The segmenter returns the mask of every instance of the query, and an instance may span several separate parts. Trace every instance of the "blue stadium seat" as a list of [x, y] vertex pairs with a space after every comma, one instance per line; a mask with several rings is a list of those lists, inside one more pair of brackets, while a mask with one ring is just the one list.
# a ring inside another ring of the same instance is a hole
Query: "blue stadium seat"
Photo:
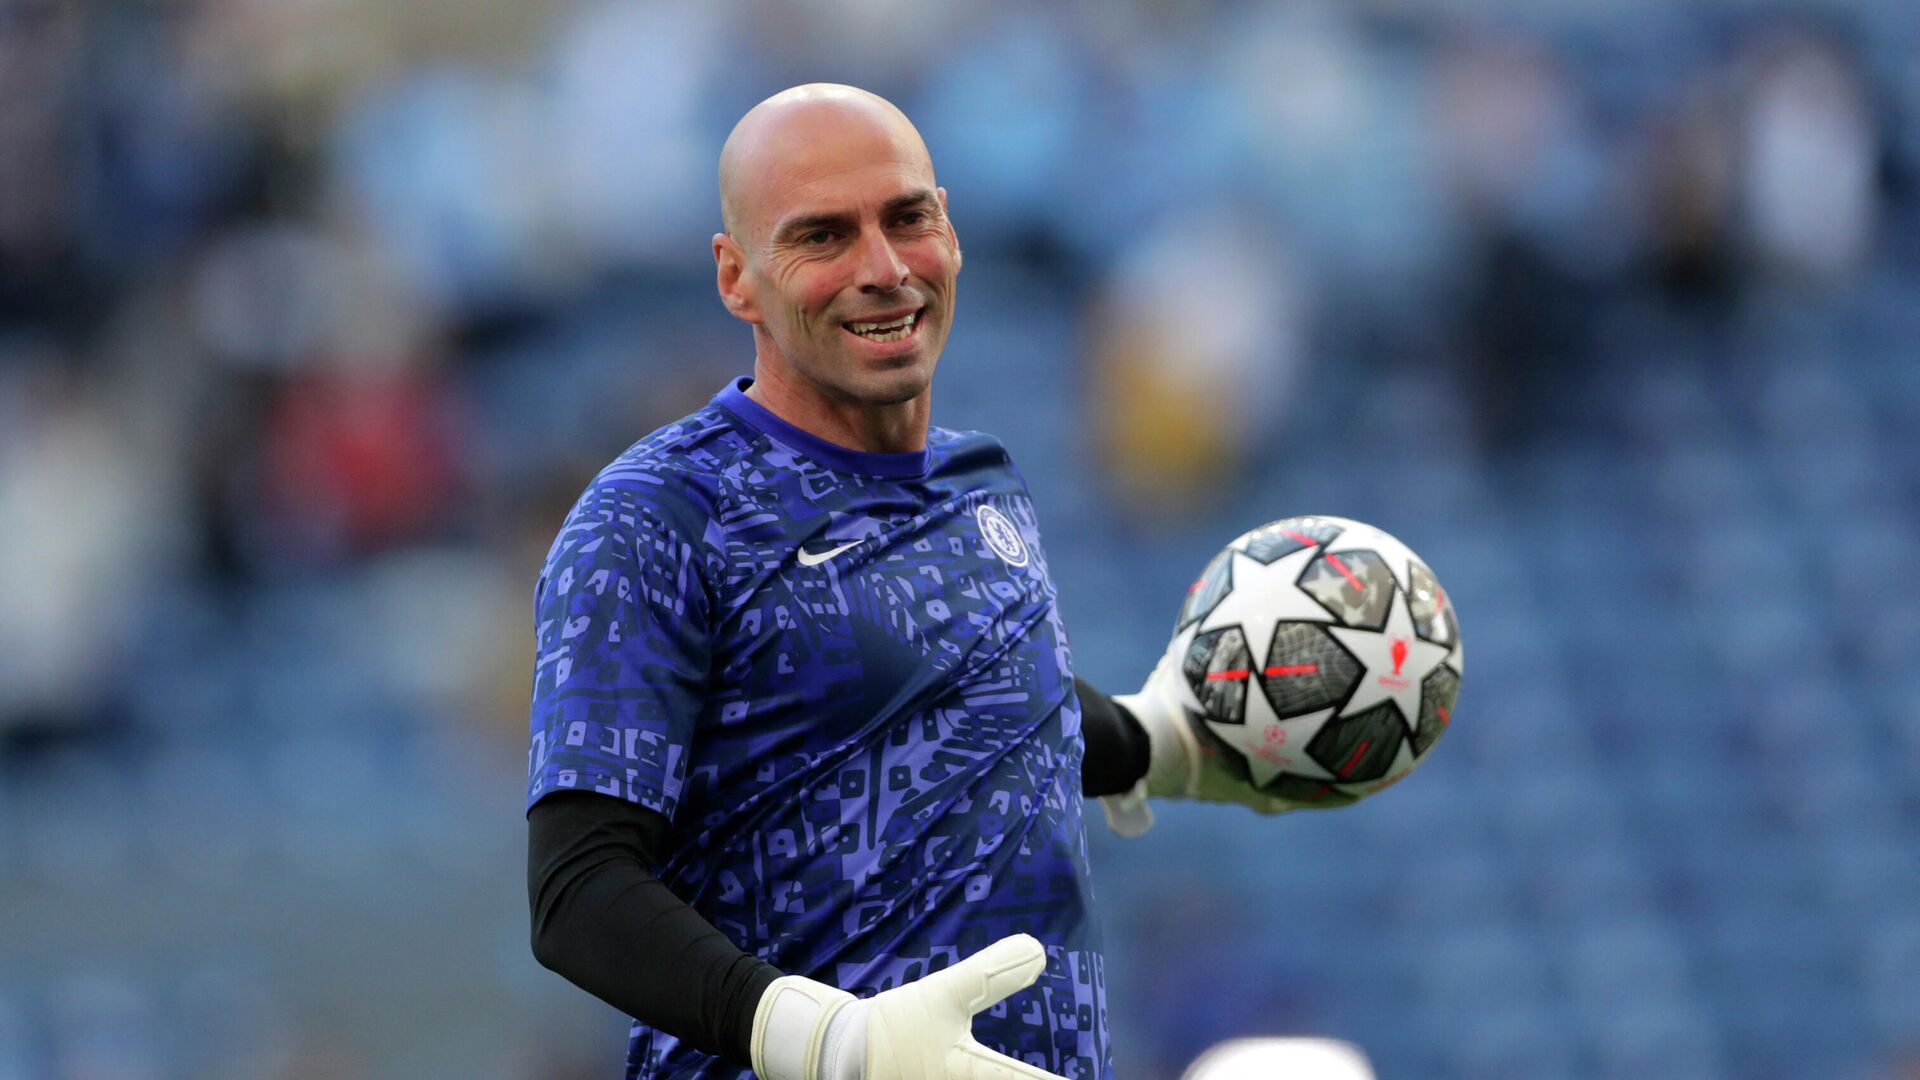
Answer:
[[1655, 990], [1611, 1000], [1606, 1005], [1575, 1003], [1587, 1063], [1581, 1075], [1603, 1080], [1700, 1080], [1704, 1078], [1742, 1075], [1728, 1070], [1712, 1013], [1691, 996]]
[[1505, 1077], [1527, 1077], [1536, 1080], [1567, 1080], [1584, 1075], [1571, 1032], [1561, 1018], [1559, 1007], [1550, 1000], [1538, 999], [1531, 1001], [1510, 1001], [1494, 1006], [1444, 1012], [1438, 1034], [1451, 1075], [1462, 1078]]

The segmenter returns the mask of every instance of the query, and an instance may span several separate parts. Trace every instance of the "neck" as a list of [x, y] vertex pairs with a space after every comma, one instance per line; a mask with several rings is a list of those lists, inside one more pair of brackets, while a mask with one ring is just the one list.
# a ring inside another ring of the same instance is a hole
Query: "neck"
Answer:
[[821, 439], [855, 451], [881, 453], [917, 452], [925, 449], [930, 420], [930, 390], [899, 403], [875, 404], [828, 393], [781, 365], [772, 365], [756, 358], [754, 383], [746, 390], [747, 396], [786, 422]]

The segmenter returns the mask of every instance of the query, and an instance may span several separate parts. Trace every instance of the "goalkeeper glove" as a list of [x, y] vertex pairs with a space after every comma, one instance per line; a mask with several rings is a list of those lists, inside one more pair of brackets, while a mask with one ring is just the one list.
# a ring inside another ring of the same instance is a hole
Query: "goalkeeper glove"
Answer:
[[1150, 797], [1245, 804], [1261, 814], [1275, 814], [1297, 808], [1293, 803], [1261, 791], [1223, 766], [1215, 755], [1202, 747], [1193, 731], [1188, 715], [1202, 712], [1181, 671], [1182, 657], [1171, 648], [1156, 665], [1140, 692], [1114, 696], [1114, 701], [1134, 716], [1149, 735], [1150, 757], [1147, 773], [1129, 791], [1100, 799], [1110, 827], [1122, 837], [1135, 838], [1150, 829], [1154, 817], [1145, 801]]
[[1009, 936], [953, 965], [866, 1000], [801, 976], [783, 976], [770, 985], [757, 1006], [751, 1041], [751, 1064], [760, 1080], [1059, 1080], [1063, 1078], [989, 1049], [972, 1039], [971, 1017], [1035, 982], [1045, 965], [1044, 947], [1029, 935]]

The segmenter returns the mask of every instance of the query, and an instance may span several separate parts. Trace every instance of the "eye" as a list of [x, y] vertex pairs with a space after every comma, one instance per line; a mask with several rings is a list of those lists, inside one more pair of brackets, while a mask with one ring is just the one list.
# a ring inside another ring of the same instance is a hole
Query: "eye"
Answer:
[[918, 225], [924, 221], [927, 215], [924, 211], [910, 211], [901, 215], [897, 220], [897, 224], [908, 226]]
[[800, 236], [801, 245], [818, 247], [824, 246], [832, 241], [835, 235], [834, 231], [827, 229], [816, 229]]

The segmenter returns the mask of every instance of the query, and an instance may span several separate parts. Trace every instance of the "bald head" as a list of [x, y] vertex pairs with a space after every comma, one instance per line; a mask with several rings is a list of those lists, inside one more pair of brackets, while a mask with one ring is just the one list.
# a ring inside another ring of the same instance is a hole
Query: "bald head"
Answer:
[[750, 392], [786, 421], [840, 445], [878, 451], [919, 449], [927, 431], [932, 373], [951, 329], [961, 253], [925, 144], [901, 110], [876, 95], [847, 85], [811, 84], [782, 91], [753, 108], [736, 124], [721, 153], [719, 181], [726, 231], [712, 236], [717, 291], [731, 314], [754, 327], [755, 381]]
[[835, 165], [821, 151], [856, 141], [868, 157], [891, 158], [908, 170], [923, 170], [926, 187], [934, 185], [932, 162], [920, 135], [905, 115], [888, 100], [863, 89], [840, 84], [814, 83], [793, 87], [771, 96], [749, 110], [735, 126], [720, 151], [719, 188], [724, 227], [729, 235], [752, 247], [752, 236], [768, 228], [769, 193], [792, 185], [816, 183], [829, 177]]

